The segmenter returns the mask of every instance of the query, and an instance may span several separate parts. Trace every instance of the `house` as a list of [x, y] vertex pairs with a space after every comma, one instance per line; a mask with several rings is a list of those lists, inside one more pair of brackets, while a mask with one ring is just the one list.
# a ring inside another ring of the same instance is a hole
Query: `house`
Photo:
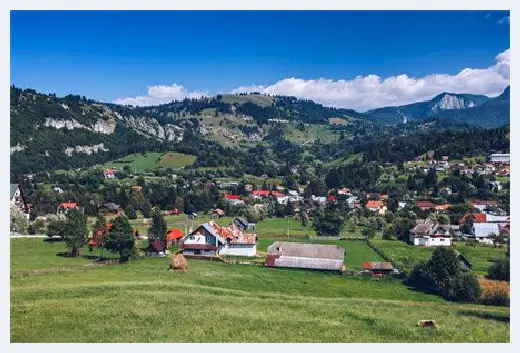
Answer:
[[256, 256], [256, 242], [257, 238], [256, 234], [252, 234], [246, 233], [233, 224], [231, 227], [221, 227], [215, 221], [210, 221], [201, 225], [192, 231], [190, 235], [186, 237], [183, 243], [183, 254], [188, 256], [193, 255], [215, 256], [220, 255], [227, 255], [253, 257]]
[[491, 181], [490, 180], [489, 185], [491, 189], [496, 189], [498, 191], [502, 190], [502, 186], [500, 182], [501, 181]]
[[398, 209], [402, 209], [406, 207], [407, 206], [407, 202], [403, 201], [398, 201]]
[[492, 163], [509, 164], [510, 164], [510, 154], [493, 154], [490, 156], [490, 160]]
[[445, 211], [451, 208], [453, 206], [449, 204], [443, 204], [441, 205], [435, 205], [434, 209], [437, 211]]
[[427, 201], [418, 201], [417, 203], [416, 201], [416, 206], [422, 210], [423, 211], [429, 210], [431, 209], [435, 209], [435, 207], [436, 205], [431, 202]]
[[467, 258], [462, 255], [459, 251], [455, 250], [454, 250], [457, 257], [458, 262], [459, 260], [459, 265], [461, 269], [465, 271], [469, 271], [472, 269], [472, 265]]
[[169, 229], [166, 235], [166, 238], [167, 246], [170, 247], [178, 244], [184, 236], [183, 232], [178, 228], [173, 228]]
[[97, 230], [89, 240], [88, 243], [89, 248], [93, 248], [98, 246], [102, 246], [102, 238], [103, 234], [106, 230], [106, 233], [112, 229], [112, 224], [106, 224], [106, 228], [104, 229], [101, 227], [97, 229]]
[[465, 236], [468, 238], [474, 239], [481, 243], [489, 245], [494, 245], [493, 236], [499, 235], [500, 231], [499, 229], [499, 225], [495, 223], [473, 223], [471, 234]]
[[489, 223], [497, 223], [501, 225], [504, 225], [509, 223], [510, 219], [510, 217], [506, 215], [496, 215], [486, 214], [486, 222]]
[[106, 213], [113, 214], [117, 214], [121, 211], [121, 207], [118, 205], [114, 203], [108, 203], [103, 205], [103, 209], [105, 212]]
[[171, 215], [176, 215], [180, 214], [180, 211], [176, 208], [172, 210], [170, 210], [167, 212]]
[[69, 210], [74, 209], [78, 209], [79, 207], [77, 203], [75, 202], [69, 201], [67, 202], [63, 202], [59, 205], [57, 213], [59, 214], [57, 215], [66, 215]]
[[362, 264], [363, 272], [374, 277], [379, 277], [392, 274], [394, 272], [394, 268], [391, 262], [363, 262]]
[[376, 212], [380, 215], [384, 215], [386, 212], [387, 208], [381, 200], [369, 200], [365, 206], [365, 208], [371, 211]]
[[351, 196], [347, 199], [347, 203], [350, 208], [360, 208], [361, 206], [361, 204], [357, 196]]
[[240, 199], [240, 195], [226, 194], [225, 193], [224, 197], [228, 203], [232, 204], [233, 205], [245, 204], [245, 202], [244, 201]]
[[494, 207], [498, 207], [499, 203], [498, 201], [490, 200], [477, 200], [475, 201], [470, 203], [470, 205], [478, 209], [482, 212], [486, 211], [490, 208]]
[[114, 169], [105, 169], [103, 172], [105, 178], [110, 179], [114, 178], [116, 173], [116, 170]]
[[220, 218], [224, 216], [225, 214], [225, 213], [222, 209], [216, 208], [218, 209], [214, 209], [212, 215], [215, 218]]
[[410, 243], [416, 246], [451, 246], [451, 226], [440, 225], [427, 219], [422, 220], [416, 220], [416, 225], [408, 232], [410, 233], [409, 238]]
[[10, 184], [10, 205], [14, 206], [26, 213], [27, 217], [29, 217], [28, 212], [28, 207], [24, 197], [21, 189], [18, 184]]
[[312, 195], [311, 198], [312, 201], [317, 203], [321, 205], [325, 205], [326, 203], [326, 197], [321, 197]]
[[133, 185], [135, 186], [132, 186], [132, 189], [138, 192], [142, 191], [142, 186], [137, 185]]
[[487, 219], [486, 214], [480, 213], [469, 213], [460, 218], [459, 223], [461, 225], [462, 225], [468, 222], [469, 218], [471, 218], [474, 224], [475, 223], [486, 223], [487, 221]]
[[63, 194], [65, 192], [59, 187], [54, 187], [53, 189], [59, 194]]
[[289, 190], [288, 192], [290, 196], [294, 196], [295, 197], [299, 196], [299, 192], [295, 190]]
[[284, 242], [276, 241], [267, 248], [267, 257], [265, 266], [270, 267], [283, 267], [307, 269], [342, 271], [344, 267], [345, 249], [336, 245], [321, 245], [304, 243], [288, 242]]
[[166, 242], [160, 240], [154, 239], [156, 240], [151, 241], [146, 249], [146, 256], [149, 257], [164, 257], [165, 255], [166, 246]]
[[351, 195], [350, 193], [350, 189], [346, 188], [341, 188], [343, 189], [338, 189], [337, 193], [339, 194], [337, 195]]

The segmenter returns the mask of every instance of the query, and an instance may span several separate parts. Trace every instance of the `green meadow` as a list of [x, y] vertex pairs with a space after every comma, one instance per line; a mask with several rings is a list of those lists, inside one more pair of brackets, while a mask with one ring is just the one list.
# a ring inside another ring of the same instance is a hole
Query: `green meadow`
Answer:
[[[440, 298], [409, 289], [398, 280], [343, 276], [333, 273], [242, 265], [200, 260], [189, 260], [188, 273], [172, 273], [167, 271], [170, 258], [146, 258], [125, 264], [93, 268], [80, 266], [92, 260], [67, 258], [57, 255], [66, 250], [63, 243], [49, 243], [39, 239], [11, 239], [11, 272], [54, 267], [74, 267], [73, 271], [10, 279], [10, 342], [509, 342], [509, 308], [451, 303]], [[346, 241], [347, 255], [357, 252], [363, 254], [362, 242]], [[439, 327], [435, 330], [416, 327], [420, 319], [435, 319]], [[267, 244], [261, 242], [258, 248], [265, 249]]]

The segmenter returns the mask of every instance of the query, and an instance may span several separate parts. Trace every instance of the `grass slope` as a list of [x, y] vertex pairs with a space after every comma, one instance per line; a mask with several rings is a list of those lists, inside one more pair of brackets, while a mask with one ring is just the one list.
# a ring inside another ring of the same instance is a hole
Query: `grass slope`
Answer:
[[179, 153], [172, 152], [160, 153], [153, 152], [153, 153], [134, 154], [123, 157], [113, 161], [108, 162], [103, 165], [104, 168], [122, 168], [127, 165], [137, 172], [144, 172], [159, 167], [180, 168], [194, 163], [196, 158], [195, 156]]
[[[189, 260], [189, 272], [171, 274], [166, 271], [168, 259], [150, 258], [124, 265], [84, 270], [70, 273], [11, 279], [11, 342], [509, 342], [509, 309], [447, 303], [440, 298], [409, 290], [398, 281], [348, 277], [317, 272], [235, 265], [197, 260]], [[415, 326], [419, 319], [435, 319], [439, 325], [438, 330], [422, 329]]]

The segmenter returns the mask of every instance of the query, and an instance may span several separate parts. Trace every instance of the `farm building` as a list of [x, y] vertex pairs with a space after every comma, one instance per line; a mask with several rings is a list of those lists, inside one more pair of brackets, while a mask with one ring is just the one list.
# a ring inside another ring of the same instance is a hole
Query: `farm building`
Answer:
[[183, 242], [183, 255], [203, 255], [208, 256], [225, 255], [242, 256], [251, 257], [256, 256], [256, 234], [248, 234], [241, 230], [235, 225], [228, 227], [221, 227], [213, 221], [210, 221], [201, 225], [192, 232]]
[[336, 245], [323, 245], [289, 242], [283, 242], [277, 241], [268, 247], [267, 252], [266, 267], [284, 267], [308, 269], [342, 271], [344, 267], [345, 249]]
[[255, 230], [256, 228], [256, 224], [254, 223], [250, 223], [243, 217], [236, 217], [233, 222], [239, 229], [243, 231], [246, 230]]
[[172, 228], [170, 229], [169, 229], [166, 235], [167, 246], [172, 246], [178, 244], [184, 236], [181, 230], [177, 228]]
[[160, 257], [165, 256], [166, 244], [164, 241], [156, 240], [152, 240], [154, 241], [151, 241], [146, 249], [146, 256], [151, 257]]
[[468, 238], [477, 240], [478, 242], [489, 245], [493, 245], [494, 242], [493, 239], [494, 236], [499, 235], [500, 231], [498, 223], [477, 223], [472, 225], [472, 234], [466, 235]]
[[394, 269], [392, 263], [388, 262], [363, 262], [362, 264], [363, 272], [366, 274], [373, 275], [371, 276], [378, 277], [388, 275], [393, 273]]

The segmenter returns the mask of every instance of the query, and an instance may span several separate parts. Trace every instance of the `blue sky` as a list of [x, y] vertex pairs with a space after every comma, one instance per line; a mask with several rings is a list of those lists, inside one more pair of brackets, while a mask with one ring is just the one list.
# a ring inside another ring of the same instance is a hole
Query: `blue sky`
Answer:
[[[466, 93], [498, 94], [509, 82], [509, 74], [504, 74], [504, 61], [509, 66], [509, 12], [483, 11], [412, 11], [406, 12], [390, 11], [276, 12], [252, 11], [248, 12], [102, 11], [12, 11], [11, 16], [11, 84], [61, 95], [73, 93], [104, 101], [128, 98], [124, 103], [155, 104], [172, 99], [209, 93], [258, 90], [267, 93], [293, 94], [333, 105], [367, 109], [374, 104], [392, 105], [425, 99], [439, 91], [470, 91]], [[459, 74], [464, 68], [493, 70], [484, 77], [475, 70], [471, 79], [464, 81]], [[438, 78], [430, 82], [427, 78], [432, 75], [445, 75], [454, 80]], [[409, 86], [403, 93], [403, 85]]]

